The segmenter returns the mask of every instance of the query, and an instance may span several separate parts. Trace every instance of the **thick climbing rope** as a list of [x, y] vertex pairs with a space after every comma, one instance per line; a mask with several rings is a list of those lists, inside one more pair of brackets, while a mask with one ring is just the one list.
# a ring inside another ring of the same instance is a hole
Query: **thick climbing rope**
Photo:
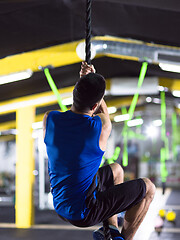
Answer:
[[92, 0], [87, 0], [86, 3], [86, 47], [85, 51], [86, 55], [86, 59], [85, 60], [88, 64], [89, 66], [91, 63], [91, 12]]
[[[85, 53], [86, 56], [85, 60], [89, 66], [91, 63], [91, 12], [92, 0], [86, 0], [86, 35], [85, 44], [86, 42]], [[104, 221], [103, 224], [103, 229], [105, 237], [106, 240], [112, 240], [111, 235], [109, 227], [108, 221]]]
[[111, 233], [110, 232], [108, 220], [107, 220], [103, 222], [103, 228], [104, 236], [106, 240], [112, 240]]

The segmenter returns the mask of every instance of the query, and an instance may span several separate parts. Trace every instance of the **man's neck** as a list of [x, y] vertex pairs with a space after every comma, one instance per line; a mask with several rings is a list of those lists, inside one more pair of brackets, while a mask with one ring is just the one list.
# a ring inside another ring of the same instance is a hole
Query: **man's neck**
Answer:
[[78, 114], [87, 115], [92, 117], [93, 113], [94, 112], [90, 110], [90, 111], [85, 112], [81, 112], [77, 111], [75, 107], [74, 106], [73, 104], [70, 110], [75, 113]]

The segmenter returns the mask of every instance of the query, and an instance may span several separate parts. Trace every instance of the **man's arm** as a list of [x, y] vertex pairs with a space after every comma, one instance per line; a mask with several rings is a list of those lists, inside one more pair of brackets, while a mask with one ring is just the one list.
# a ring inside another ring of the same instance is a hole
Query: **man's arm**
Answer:
[[45, 113], [43, 120], [43, 136], [45, 139], [46, 127], [46, 123], [49, 112], [49, 111]]
[[81, 67], [81, 69], [79, 73], [80, 74], [80, 78], [84, 76], [85, 75], [89, 74], [90, 73], [95, 73], [95, 69], [93, 65], [89, 65], [85, 62], [82, 62]]
[[[97, 115], [101, 118], [102, 124], [102, 129], [99, 142], [99, 147], [100, 145], [101, 150], [105, 151], [106, 149], [107, 141], [111, 132], [112, 128], [112, 125], [109, 116], [106, 103], [105, 103], [104, 99], [103, 99], [100, 106], [99, 107], [98, 111], [94, 114]], [[94, 72], [95, 74], [95, 69], [93, 65], [89, 65], [85, 62], [82, 62], [80, 74], [80, 78], [81, 77], [89, 73]]]
[[108, 112], [106, 103], [105, 103], [104, 99], [103, 99], [100, 106], [98, 111], [101, 112], [95, 115], [98, 115], [101, 119], [102, 123], [102, 127], [99, 143], [99, 147], [100, 145], [101, 150], [105, 151], [106, 149], [107, 141], [110, 135], [112, 128], [111, 120], [110, 120]]

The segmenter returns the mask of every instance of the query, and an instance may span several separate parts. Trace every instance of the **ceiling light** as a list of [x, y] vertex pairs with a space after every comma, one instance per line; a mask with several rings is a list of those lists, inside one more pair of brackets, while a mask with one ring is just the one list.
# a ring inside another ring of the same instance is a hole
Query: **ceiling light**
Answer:
[[173, 72], [180, 73], [180, 65], [172, 64], [163, 63], [159, 63], [160, 68], [165, 71]]
[[[76, 50], [76, 52], [78, 56], [81, 60], [85, 60], [86, 55], [85, 52], [85, 46], [86, 46], [85, 42], [82, 42], [78, 44]], [[96, 55], [96, 51], [95, 47], [91, 42], [91, 59], [93, 59]]]
[[117, 108], [115, 107], [108, 107], [107, 110], [108, 108], [108, 113], [111, 114], [115, 113], [117, 110]]
[[175, 91], [172, 92], [173, 96], [178, 97], [180, 97], [180, 91], [175, 90]]
[[39, 174], [38, 170], [33, 170], [33, 175], [36, 176]]
[[146, 102], [150, 103], [151, 101], [152, 103], [152, 98], [150, 97], [146, 97]]
[[138, 126], [143, 124], [143, 119], [139, 118], [141, 119], [134, 119], [127, 122], [128, 127]]
[[160, 91], [164, 91], [166, 89], [162, 86], [158, 86], [158, 90]]
[[5, 84], [12, 82], [23, 80], [31, 77], [33, 73], [34, 72], [30, 69], [25, 70], [27, 71], [16, 72], [11, 74], [5, 75], [1, 75], [0, 78], [0, 85]]
[[117, 122], [119, 122], [129, 120], [130, 117], [129, 114], [124, 114], [122, 115], [118, 115], [114, 117], [114, 121]]
[[158, 119], [159, 120], [154, 120], [153, 122], [153, 126], [158, 127], [162, 125], [162, 120]]
[[62, 103], [65, 105], [72, 105], [73, 103], [73, 97], [69, 97], [71, 98], [66, 98], [62, 100]]
[[4, 135], [16, 135], [17, 134], [17, 130], [15, 129], [10, 129], [8, 130], [2, 131], [0, 132], [0, 136], [2, 135], [6, 136]]
[[159, 98], [154, 98], [153, 101], [155, 104], [160, 104], [161, 102]]
[[150, 125], [146, 130], [146, 135], [152, 138], [153, 138], [157, 137], [158, 131], [156, 127], [152, 125]]
[[103, 44], [103, 49], [107, 49], [107, 44]]
[[35, 130], [44, 128], [43, 127], [43, 122], [41, 120], [40, 122], [36, 122], [32, 123], [32, 128]]

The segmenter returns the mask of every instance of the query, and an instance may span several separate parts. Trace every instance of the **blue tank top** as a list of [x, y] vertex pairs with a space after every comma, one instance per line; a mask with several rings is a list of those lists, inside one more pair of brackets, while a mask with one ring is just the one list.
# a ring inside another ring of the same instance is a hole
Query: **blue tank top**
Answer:
[[71, 111], [61, 112], [57, 111], [53, 111], [49, 113], [46, 124], [46, 130], [45, 141], [48, 157], [48, 167], [50, 179], [51, 189], [53, 196], [54, 207], [57, 213], [66, 218], [72, 220], [80, 220], [86, 217], [88, 213], [88, 209], [85, 204], [86, 195], [95, 175], [97, 172], [101, 162], [104, 151], [101, 150], [99, 146], [99, 142], [102, 126], [101, 120], [99, 116], [91, 117], [87, 115], [77, 114]]

